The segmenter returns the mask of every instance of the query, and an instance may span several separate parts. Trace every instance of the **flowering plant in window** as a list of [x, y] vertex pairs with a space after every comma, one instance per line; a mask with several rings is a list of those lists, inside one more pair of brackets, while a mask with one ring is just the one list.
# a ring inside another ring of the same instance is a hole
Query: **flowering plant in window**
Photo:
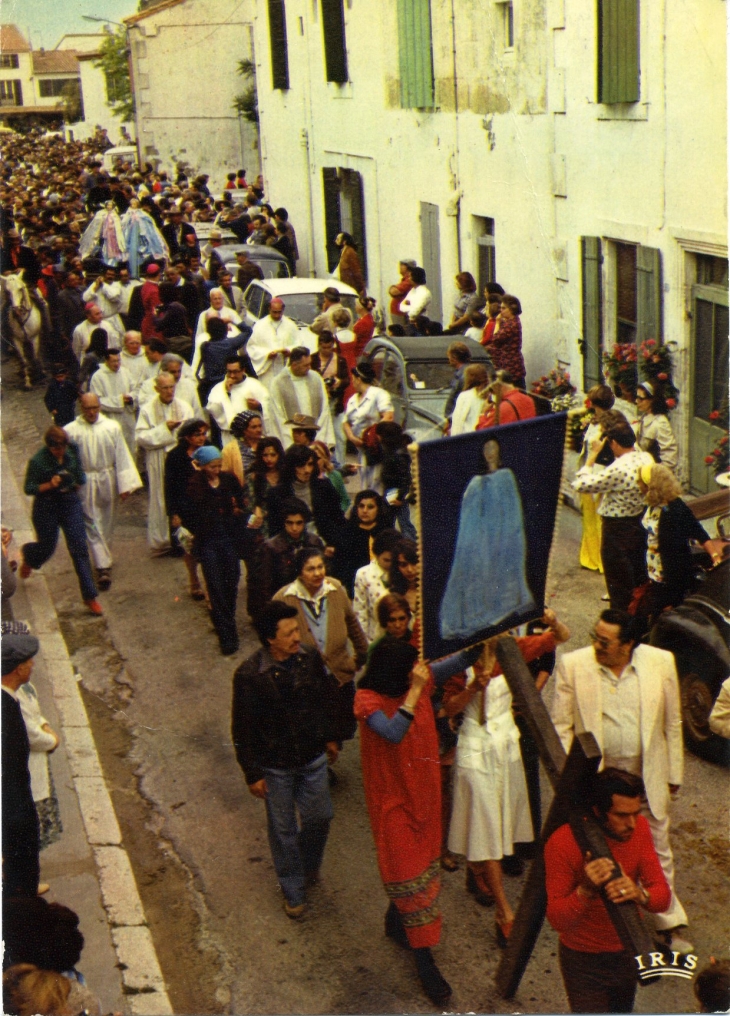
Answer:
[[569, 414], [568, 421], [568, 425], [570, 446], [574, 451], [579, 452], [582, 450], [585, 433], [590, 423], [594, 422], [594, 413], [589, 401], [588, 399], [583, 410], [575, 409]]
[[531, 384], [531, 392], [551, 400], [559, 396], [571, 395], [575, 393], [576, 389], [571, 380], [569, 372], [556, 365], [550, 372]]
[[705, 457], [705, 462], [709, 468], [711, 468], [715, 476], [728, 471], [730, 467], [730, 440], [727, 431], [719, 440], [709, 455]]
[[637, 347], [631, 343], [615, 343], [610, 352], [604, 352], [604, 361], [605, 371], [609, 379], [611, 386], [615, 389], [622, 385], [635, 389], [638, 380], [637, 365]]
[[679, 397], [679, 392], [673, 382], [672, 377], [673, 364], [671, 351], [669, 347], [651, 338], [640, 344], [638, 360], [642, 379], [660, 387], [670, 410], [676, 407]]

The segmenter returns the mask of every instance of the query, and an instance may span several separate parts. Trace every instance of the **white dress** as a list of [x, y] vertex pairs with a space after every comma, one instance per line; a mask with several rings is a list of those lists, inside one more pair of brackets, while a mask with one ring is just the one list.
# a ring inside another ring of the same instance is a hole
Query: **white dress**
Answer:
[[[520, 749], [520, 735], [512, 714], [512, 697], [505, 676], [499, 675], [490, 681], [484, 693], [477, 693], [466, 707], [456, 749], [454, 772], [453, 806], [448, 843], [449, 851], [466, 856], [469, 861], [499, 860], [505, 855], [512, 854], [515, 842], [532, 842], [534, 837], [526, 783]], [[473, 668], [467, 669], [467, 687], [474, 679]], [[483, 697], [486, 722], [481, 722]]]

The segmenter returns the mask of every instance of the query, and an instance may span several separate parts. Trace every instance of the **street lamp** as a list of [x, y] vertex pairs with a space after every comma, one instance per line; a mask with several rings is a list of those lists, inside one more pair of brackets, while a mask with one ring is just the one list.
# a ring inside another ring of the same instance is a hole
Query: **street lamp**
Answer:
[[96, 16], [86, 15], [80, 15], [83, 20], [106, 24], [112, 24], [126, 29], [125, 25], [121, 23], [109, 20], [109, 19]]

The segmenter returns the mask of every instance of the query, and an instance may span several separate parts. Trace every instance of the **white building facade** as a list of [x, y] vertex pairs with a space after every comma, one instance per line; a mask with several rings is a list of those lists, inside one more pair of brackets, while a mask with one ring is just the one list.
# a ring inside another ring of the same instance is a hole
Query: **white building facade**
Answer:
[[124, 20], [128, 28], [136, 105], [136, 124], [141, 158], [162, 169], [174, 169], [177, 163], [185, 163], [193, 175], [204, 172], [211, 175], [211, 191], [224, 188], [226, 174], [244, 167], [252, 179], [259, 173], [258, 140], [256, 126], [237, 114], [233, 106], [235, 96], [245, 91], [247, 82], [238, 72], [239, 60], [253, 60], [253, 14], [256, 0], [166, 0]]
[[260, 0], [254, 22], [263, 170], [269, 200], [287, 207], [300, 239], [300, 270], [321, 276], [335, 267], [334, 235], [341, 229], [353, 233], [362, 245], [369, 290], [384, 304], [401, 258], [414, 257], [425, 269], [434, 297], [428, 316], [449, 323], [455, 294], [454, 274], [470, 270], [480, 284], [495, 279], [520, 298], [528, 382], [561, 360], [584, 390], [600, 378], [602, 352], [617, 342], [652, 338], [672, 342], [680, 404], [673, 417], [686, 471], [696, 491], [713, 487], [702, 458], [721, 433], [709, 415], [727, 405], [726, 33], [724, 4], [687, 0], [679, 9], [666, 0], [651, 4], [637, 0], [399, 0]]

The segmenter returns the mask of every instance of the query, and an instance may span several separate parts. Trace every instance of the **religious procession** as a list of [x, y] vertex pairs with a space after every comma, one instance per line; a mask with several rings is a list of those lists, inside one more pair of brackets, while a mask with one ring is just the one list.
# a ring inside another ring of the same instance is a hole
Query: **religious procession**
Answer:
[[[2, 565], [3, 1011], [18, 1014], [352, 1012], [720, 1012], [730, 1010], [728, 787], [730, 776], [730, 478], [727, 455], [727, 249], [697, 250], [691, 358], [702, 342], [704, 381], [661, 328], [662, 275], [641, 246], [583, 238], [581, 365], [558, 337], [547, 354], [528, 278], [486, 242], [469, 247], [463, 196], [452, 199], [460, 255], [451, 280], [436, 259], [440, 231], [398, 235], [391, 264], [375, 266], [375, 223], [364, 219], [367, 169], [356, 159], [324, 180], [323, 228], [273, 158], [278, 138], [262, 81], [254, 172], [209, 152], [211, 163], [144, 155], [145, 88], [137, 81], [136, 135], [60, 124], [11, 114], [0, 135], [3, 456]], [[195, 34], [181, 10], [231, 6], [224, 0], [151, 0], [125, 12], [122, 35], [137, 61], [141, 27]], [[273, 92], [281, 91], [294, 15], [274, 1], [260, 7]], [[321, 4], [328, 83], [337, 85], [335, 28], [356, 37], [342, 2]], [[2, 67], [11, 72], [32, 51], [15, 25], [2, 25]], [[82, 33], [61, 38], [83, 69]], [[606, 308], [614, 333], [590, 333]], [[519, 11], [508, 3], [504, 31], [515, 33]], [[697, 458], [698, 419], [708, 454]]]

